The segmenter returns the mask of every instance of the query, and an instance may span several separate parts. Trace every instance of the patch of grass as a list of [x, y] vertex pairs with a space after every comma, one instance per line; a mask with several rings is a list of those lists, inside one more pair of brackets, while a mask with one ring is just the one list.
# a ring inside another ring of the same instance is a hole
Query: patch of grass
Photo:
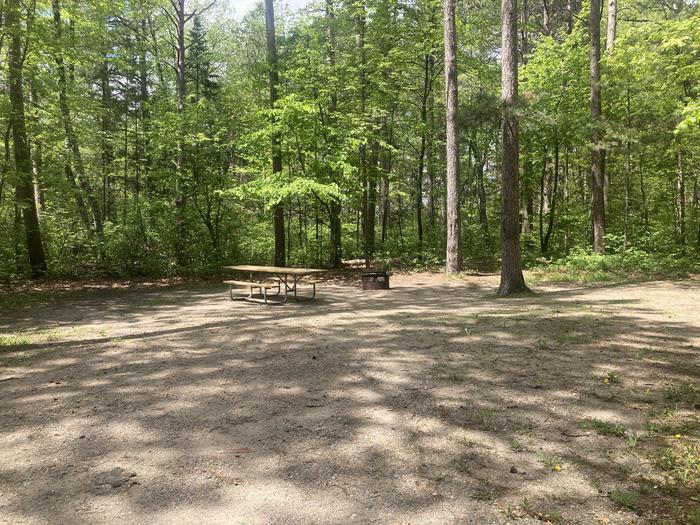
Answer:
[[615, 490], [610, 493], [610, 498], [619, 505], [630, 510], [636, 510], [640, 496], [638, 492], [633, 491]]
[[680, 442], [664, 450], [658, 464], [665, 474], [670, 483], [677, 486], [682, 486], [691, 488], [700, 489], [700, 441], [686, 443]]
[[19, 308], [31, 306], [36, 306], [49, 303], [55, 298], [55, 293], [49, 292], [29, 292], [27, 293], [16, 293], [4, 295], [0, 295], [0, 307], [7, 308]]
[[10, 349], [24, 346], [49, 343], [65, 339], [67, 337], [81, 333], [84, 329], [76, 327], [70, 328], [61, 328], [45, 330], [31, 331], [28, 330], [12, 332], [5, 334], [0, 334], [0, 350], [6, 349]]
[[526, 449], [525, 448], [521, 443], [514, 439], [510, 442], [509, 446], [512, 451], [518, 453], [522, 452]]
[[675, 403], [680, 403], [694, 406], [700, 404], [700, 385], [690, 381], [686, 381], [676, 384], [671, 384], [666, 387], [664, 391], [664, 396], [667, 401]]
[[545, 520], [555, 525], [562, 525], [566, 523], [566, 522], [562, 514], [557, 510], [551, 510], [543, 516], [544, 520]]
[[583, 430], [593, 430], [602, 435], [610, 435], [618, 437], [624, 437], [628, 430], [622, 425], [618, 423], [610, 423], [594, 418], [592, 419], [587, 419], [583, 421], [581, 426]]
[[646, 424], [647, 431], [651, 434], [667, 434], [671, 435], [682, 434], [692, 434], [700, 430], [700, 418], [696, 415], [690, 415], [685, 411], [670, 408], [666, 408], [661, 413], [649, 419]]

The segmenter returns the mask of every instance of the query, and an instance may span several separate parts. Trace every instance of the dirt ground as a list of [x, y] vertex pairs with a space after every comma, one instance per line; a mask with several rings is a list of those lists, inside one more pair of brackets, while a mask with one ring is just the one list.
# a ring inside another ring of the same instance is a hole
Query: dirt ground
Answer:
[[697, 444], [700, 325], [700, 283], [696, 281], [593, 286], [553, 285], [535, 287], [538, 294], [505, 300], [495, 298], [496, 276], [449, 280], [436, 274], [395, 275], [392, 290], [369, 293], [351, 285], [321, 284], [317, 300], [268, 307], [229, 300], [224, 285], [189, 283], [166, 287], [42, 294], [0, 309], [0, 523], [72, 523], [381, 524], [690, 523], [700, 518], [700, 494], [664, 456]]

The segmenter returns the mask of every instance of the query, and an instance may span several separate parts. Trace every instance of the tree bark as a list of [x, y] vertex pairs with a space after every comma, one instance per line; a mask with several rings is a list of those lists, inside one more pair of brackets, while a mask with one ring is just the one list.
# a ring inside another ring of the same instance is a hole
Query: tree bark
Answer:
[[[277, 88], [279, 83], [275, 29], [274, 8], [274, 0], [265, 0], [266, 40], [270, 98], [271, 108], [275, 105], [278, 98]], [[274, 207], [274, 233], [275, 243], [274, 266], [286, 266], [284, 207], [282, 203], [277, 203]], [[282, 171], [282, 162], [281, 139], [278, 132], [272, 135], [272, 169], [273, 177], [279, 177]]]
[[459, 131], [457, 119], [458, 111], [458, 97], [456, 55], [456, 37], [455, 0], [443, 0], [444, 32], [444, 59], [446, 102], [446, 150], [447, 172], [447, 204], [446, 208], [447, 224], [446, 274], [456, 274], [461, 270], [460, 221], [459, 189], [460, 185], [459, 164]]
[[589, 75], [591, 94], [592, 141], [591, 152], [592, 164], [591, 171], [592, 205], [593, 245], [595, 252], [604, 253], [605, 220], [605, 150], [602, 143], [602, 109], [601, 102], [600, 69], [601, 52], [600, 47], [600, 0], [591, 0], [591, 5], [589, 17], [590, 71]]
[[10, 125], [12, 129], [16, 175], [15, 193], [17, 206], [24, 225], [26, 244], [33, 278], [43, 276], [46, 272], [47, 268], [32, 181], [32, 168], [31, 157], [26, 127], [24, 103], [23, 71], [24, 48], [21, 36], [19, 0], [8, 0], [5, 13], [5, 23], [11, 35], [8, 57], [8, 79], [10, 95]]
[[519, 180], [518, 123], [516, 113], [518, 90], [517, 31], [517, 0], [501, 0], [502, 56], [502, 97], [503, 113], [501, 130], [502, 134], [502, 170], [501, 249], [502, 253], [500, 286], [498, 292], [498, 296], [507, 296], [511, 294], [527, 291], [521, 267], [521, 255], [519, 237]]

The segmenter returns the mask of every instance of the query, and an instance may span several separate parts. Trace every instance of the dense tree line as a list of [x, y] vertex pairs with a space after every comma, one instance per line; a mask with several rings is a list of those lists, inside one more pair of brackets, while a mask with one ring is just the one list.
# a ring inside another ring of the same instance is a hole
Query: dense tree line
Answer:
[[[167, 273], [210, 270], [237, 261], [338, 267], [343, 258], [391, 259], [406, 264], [447, 262], [448, 270], [497, 264], [501, 254], [515, 265], [511, 278], [519, 282], [520, 249], [525, 265], [590, 247], [598, 251], [638, 250], [694, 258], [700, 250], [700, 13], [693, 1], [607, 0], [459, 0], [317, 0], [297, 15], [268, 0], [239, 20], [227, 15], [228, 3], [187, 0], [93, 0], [5, 0], [0, 5], [1, 121], [4, 148], [0, 176], [0, 276], [101, 273], [112, 274]], [[449, 5], [455, 9], [454, 28], [442, 22], [450, 20]]]

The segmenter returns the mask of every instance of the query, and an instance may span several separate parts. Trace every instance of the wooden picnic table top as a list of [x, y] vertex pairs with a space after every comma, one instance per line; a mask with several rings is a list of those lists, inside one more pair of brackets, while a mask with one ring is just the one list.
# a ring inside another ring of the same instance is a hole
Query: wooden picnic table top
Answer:
[[276, 274], [299, 275], [328, 272], [324, 269], [288, 267], [267, 266], [247, 265], [236, 265], [232, 266], [223, 266], [224, 269], [229, 270], [264, 273]]

